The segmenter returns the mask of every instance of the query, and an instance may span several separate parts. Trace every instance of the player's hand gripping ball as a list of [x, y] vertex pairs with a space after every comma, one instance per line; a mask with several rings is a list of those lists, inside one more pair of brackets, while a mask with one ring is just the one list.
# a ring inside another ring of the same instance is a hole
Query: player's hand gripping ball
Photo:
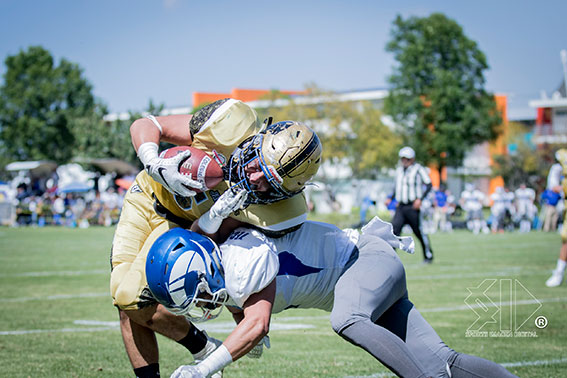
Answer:
[[[216, 186], [223, 180], [223, 171], [219, 164], [205, 152], [197, 148], [188, 146], [176, 146], [163, 151], [160, 155], [161, 158], [170, 158], [187, 150], [192, 154], [179, 165], [179, 172], [184, 175], [188, 176], [193, 180], [197, 181], [204, 185], [204, 191], [208, 190]], [[194, 189], [195, 192], [201, 192], [200, 190]]]

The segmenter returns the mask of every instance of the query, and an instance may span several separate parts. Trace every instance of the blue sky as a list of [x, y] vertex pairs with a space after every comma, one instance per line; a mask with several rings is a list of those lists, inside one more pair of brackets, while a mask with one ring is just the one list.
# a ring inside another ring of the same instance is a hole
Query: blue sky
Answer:
[[559, 51], [567, 48], [567, 1], [552, 0], [539, 2], [518, 0], [436, 1], [288, 0], [284, 1], [172, 0], [0, 0], [0, 75], [5, 73], [4, 59], [32, 45], [42, 45], [58, 59], [63, 57], [78, 64], [94, 87], [95, 95], [116, 112], [145, 109], [149, 100], [171, 107], [190, 105], [192, 91], [229, 92], [233, 87], [293, 90], [312, 82], [325, 89], [338, 91], [383, 87], [395, 61], [384, 50], [395, 16], [427, 16], [434, 12], [442, 12], [459, 23], [468, 37], [476, 41], [487, 56], [491, 69], [486, 72], [487, 90], [508, 95], [511, 117], [536, 115], [527, 102], [539, 98], [542, 89], [549, 93], [559, 85], [563, 74]]

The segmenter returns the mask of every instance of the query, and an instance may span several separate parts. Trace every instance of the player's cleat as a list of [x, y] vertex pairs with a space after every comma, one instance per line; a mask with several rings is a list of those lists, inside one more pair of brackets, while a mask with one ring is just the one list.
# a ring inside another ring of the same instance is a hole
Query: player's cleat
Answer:
[[561, 272], [557, 270], [554, 270], [551, 277], [546, 281], [545, 285], [548, 287], [555, 287], [560, 286], [563, 281], [564, 277], [564, 272], [565, 271]]
[[[208, 336], [205, 331], [203, 331], [207, 337], [207, 342], [205, 347], [199, 352], [193, 355], [195, 365], [199, 363], [205, 359], [212, 353], [221, 345], [222, 345], [222, 341]], [[222, 378], [222, 369], [221, 371], [214, 373], [210, 378]]]

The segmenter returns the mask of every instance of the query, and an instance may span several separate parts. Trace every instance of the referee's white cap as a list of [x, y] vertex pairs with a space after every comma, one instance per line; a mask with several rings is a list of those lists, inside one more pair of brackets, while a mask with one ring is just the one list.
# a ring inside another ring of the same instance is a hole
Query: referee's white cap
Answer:
[[408, 146], [402, 147], [399, 152], [399, 157], [402, 158], [412, 159], [415, 158], [415, 152], [411, 147]]

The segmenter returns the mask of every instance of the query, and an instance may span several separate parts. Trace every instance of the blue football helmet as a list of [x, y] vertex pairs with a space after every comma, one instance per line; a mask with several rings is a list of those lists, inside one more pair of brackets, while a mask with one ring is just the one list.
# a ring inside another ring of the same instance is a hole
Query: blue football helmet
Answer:
[[[265, 123], [262, 131], [241, 143], [231, 156], [225, 169], [226, 175], [232, 187], [239, 187], [249, 192], [245, 204], [266, 204], [276, 202], [293, 196], [299, 193], [304, 189], [307, 182], [316, 174], [321, 163], [322, 147], [320, 140], [314, 131], [303, 123], [292, 121], [284, 121], [271, 124], [271, 117]], [[267, 192], [257, 191], [255, 187], [251, 184], [245, 171], [245, 166], [257, 159], [261, 169], [271, 186], [271, 190]]]
[[146, 262], [146, 275], [149, 288], [154, 297], [171, 312], [177, 315], [182, 315], [194, 322], [204, 321], [216, 318], [222, 310], [223, 306], [229, 298], [225, 288], [222, 266], [220, 260], [220, 252], [216, 244], [209, 238], [200, 234], [180, 228], [173, 228], [156, 239], [149, 251]]

